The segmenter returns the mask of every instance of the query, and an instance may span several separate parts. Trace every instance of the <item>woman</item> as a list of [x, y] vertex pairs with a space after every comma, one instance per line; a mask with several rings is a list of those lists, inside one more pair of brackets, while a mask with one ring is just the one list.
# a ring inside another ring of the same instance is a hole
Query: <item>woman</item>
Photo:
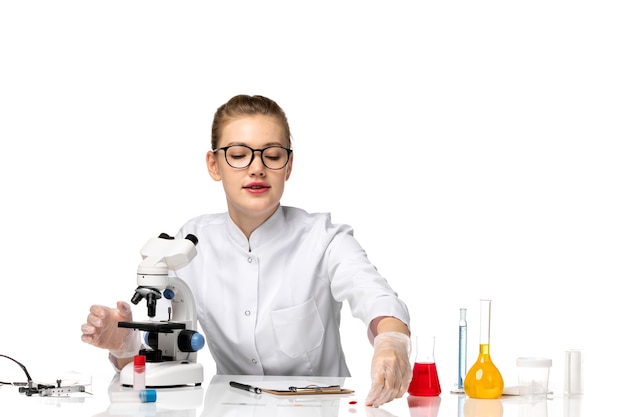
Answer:
[[[411, 378], [409, 324], [408, 309], [368, 260], [364, 251], [354, 238], [350, 226], [331, 224], [330, 215], [282, 206], [280, 200], [293, 166], [290, 129], [285, 113], [273, 100], [260, 96], [238, 95], [216, 110], [212, 128], [212, 150], [207, 153], [206, 162], [210, 176], [224, 185], [228, 213], [202, 215], [189, 221], [179, 230], [179, 237], [192, 233], [198, 238], [197, 255], [189, 265], [176, 272], [189, 285], [195, 297], [199, 321], [220, 374], [249, 374], [315, 376], [349, 376], [340, 339], [339, 325], [341, 304], [347, 299], [354, 315], [367, 324], [374, 351], [371, 367], [372, 385], [365, 404], [377, 406], [403, 395]], [[117, 321], [132, 319], [129, 305], [119, 301], [117, 307], [92, 306], [86, 323], [82, 327], [82, 341], [110, 350], [111, 361], [120, 369], [140, 349], [130, 330], [117, 328]]]

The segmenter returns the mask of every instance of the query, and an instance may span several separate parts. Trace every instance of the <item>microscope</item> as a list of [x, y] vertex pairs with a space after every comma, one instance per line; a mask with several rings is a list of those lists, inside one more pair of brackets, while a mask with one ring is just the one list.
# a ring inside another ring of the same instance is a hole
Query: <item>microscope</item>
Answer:
[[[139, 265], [137, 271], [137, 287], [131, 301], [136, 306], [141, 300], [146, 299], [149, 321], [137, 321], [119, 322], [117, 327], [145, 331], [144, 343], [147, 347], [140, 350], [137, 354], [146, 356], [145, 382], [147, 387], [158, 388], [188, 386], [199, 386], [203, 381], [203, 366], [197, 362], [197, 351], [204, 346], [204, 337], [196, 331], [197, 321], [195, 300], [188, 285], [178, 277], [170, 276], [168, 272], [177, 270], [187, 265], [197, 253], [195, 247], [198, 241], [196, 236], [189, 234], [183, 239], [176, 239], [162, 232], [159, 237], [148, 240], [141, 251], [143, 260]], [[133, 386], [134, 365], [132, 361], [122, 369], [120, 375], [121, 386]], [[158, 320], [154, 319], [157, 314], [157, 300], [163, 298], [170, 300], [172, 306], [167, 308], [167, 320]]]

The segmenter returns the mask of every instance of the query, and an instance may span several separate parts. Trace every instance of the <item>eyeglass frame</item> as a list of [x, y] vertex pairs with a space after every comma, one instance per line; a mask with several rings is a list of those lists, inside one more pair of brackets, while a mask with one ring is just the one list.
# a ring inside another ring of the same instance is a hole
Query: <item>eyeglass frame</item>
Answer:
[[[224, 153], [226, 164], [235, 169], [246, 169], [251, 165], [254, 160], [256, 152], [260, 152], [260, 158], [262, 163], [267, 169], [274, 170], [280, 170], [284, 168], [289, 162], [293, 150], [279, 145], [271, 145], [264, 148], [258, 149], [253, 148], [249, 146], [241, 144], [236, 144], [214, 149], [211, 151], [216, 152], [223, 149]], [[228, 148], [237, 147], [235, 146], [249, 148], [252, 152], [252, 156], [249, 162], [246, 166], [242, 167], [236, 167], [231, 164], [226, 156]], [[287, 151], [287, 158], [285, 163], [282, 167], [278, 168], [272, 168], [267, 165], [264, 160], [263, 156], [263, 152], [272, 148], [281, 148]]]

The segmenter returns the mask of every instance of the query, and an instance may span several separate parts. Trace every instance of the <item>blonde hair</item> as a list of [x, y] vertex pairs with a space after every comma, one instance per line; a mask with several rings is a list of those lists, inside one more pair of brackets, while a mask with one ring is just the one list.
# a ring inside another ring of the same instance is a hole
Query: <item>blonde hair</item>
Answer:
[[227, 102], [219, 107], [215, 113], [212, 125], [211, 138], [211, 143], [212, 149], [216, 149], [224, 127], [229, 122], [235, 119], [242, 117], [258, 115], [263, 115], [273, 117], [282, 125], [284, 132], [284, 136], [288, 143], [287, 147], [291, 148], [291, 135], [289, 126], [285, 112], [282, 109], [276, 102], [266, 97], [258, 95], [238, 95], [233, 97]]

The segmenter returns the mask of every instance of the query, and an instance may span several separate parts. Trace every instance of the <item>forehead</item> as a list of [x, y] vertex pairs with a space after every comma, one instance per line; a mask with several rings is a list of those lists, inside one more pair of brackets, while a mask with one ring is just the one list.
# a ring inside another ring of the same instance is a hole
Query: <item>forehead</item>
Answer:
[[267, 144], [280, 144], [287, 147], [284, 128], [276, 118], [270, 116], [260, 115], [246, 116], [235, 118], [224, 125], [219, 145], [222, 146], [239, 143], [257, 146], [261, 146]]

